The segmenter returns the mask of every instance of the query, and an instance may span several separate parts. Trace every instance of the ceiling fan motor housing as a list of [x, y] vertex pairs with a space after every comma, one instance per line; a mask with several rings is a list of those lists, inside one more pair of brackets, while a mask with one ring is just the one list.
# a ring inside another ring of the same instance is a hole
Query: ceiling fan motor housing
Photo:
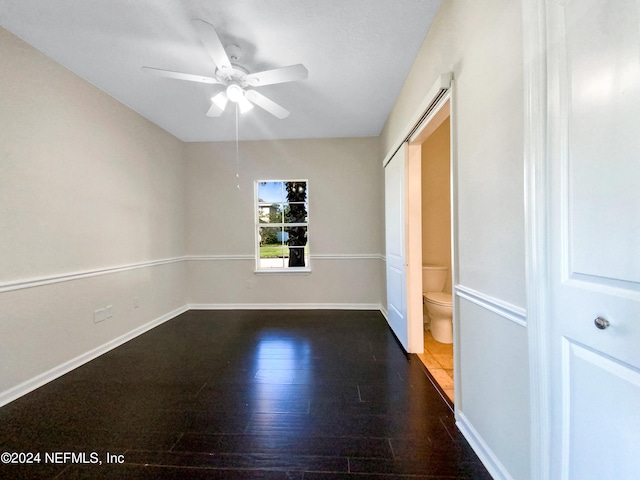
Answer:
[[242, 87], [250, 86], [250, 82], [247, 79], [247, 75], [249, 74], [248, 70], [241, 66], [236, 64], [232, 64], [232, 69], [224, 68], [217, 68], [215, 76], [222, 84], [229, 85], [235, 83]]

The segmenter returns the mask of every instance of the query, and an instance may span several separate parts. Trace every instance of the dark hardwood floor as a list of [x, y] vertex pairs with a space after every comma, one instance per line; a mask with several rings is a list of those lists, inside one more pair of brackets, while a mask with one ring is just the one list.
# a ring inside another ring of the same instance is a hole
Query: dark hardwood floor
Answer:
[[189, 311], [0, 409], [0, 452], [40, 452], [40, 463], [17, 465], [0, 464], [0, 479], [283, 479], [306, 480], [337, 479], [487, 479], [491, 478], [455, 426], [452, 412], [429, 381], [418, 357], [403, 353], [379, 312], [360, 311]]

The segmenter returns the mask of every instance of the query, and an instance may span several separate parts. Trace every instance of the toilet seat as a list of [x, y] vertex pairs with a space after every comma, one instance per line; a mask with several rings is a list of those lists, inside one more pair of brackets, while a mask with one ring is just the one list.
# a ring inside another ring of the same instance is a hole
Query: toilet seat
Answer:
[[450, 293], [438, 292], [427, 292], [423, 294], [423, 295], [426, 302], [432, 303], [438, 305], [452, 307], [452, 296]]

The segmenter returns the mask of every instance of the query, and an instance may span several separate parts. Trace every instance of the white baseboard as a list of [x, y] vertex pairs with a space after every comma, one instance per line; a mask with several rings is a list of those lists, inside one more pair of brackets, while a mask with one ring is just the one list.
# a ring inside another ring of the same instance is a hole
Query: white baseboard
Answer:
[[331, 309], [340, 310], [381, 310], [381, 304], [336, 303], [267, 303], [239, 303], [237, 304], [189, 304], [188, 308], [192, 310], [327, 310]]
[[463, 413], [456, 411], [456, 425], [491, 475], [496, 480], [513, 480], [504, 466], [494, 454]]
[[165, 322], [183, 313], [188, 310], [188, 306], [183, 306], [130, 331], [104, 344], [78, 356], [26, 381], [3, 392], [0, 392], [0, 407], [9, 403], [26, 394], [90, 361]]

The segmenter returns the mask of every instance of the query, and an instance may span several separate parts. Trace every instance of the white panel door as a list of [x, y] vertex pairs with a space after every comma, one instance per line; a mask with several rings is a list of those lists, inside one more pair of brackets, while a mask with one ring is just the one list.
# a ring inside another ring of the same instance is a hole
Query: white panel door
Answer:
[[406, 294], [406, 247], [405, 212], [406, 208], [405, 193], [405, 172], [407, 160], [407, 147], [404, 143], [385, 167], [385, 217], [387, 304], [388, 321], [391, 328], [404, 348], [408, 351], [407, 299]]
[[549, 43], [549, 170], [550, 174], [549, 231], [549, 307], [548, 332], [551, 380], [550, 414], [552, 468], [551, 479], [640, 479], [640, 0], [547, 0]]

